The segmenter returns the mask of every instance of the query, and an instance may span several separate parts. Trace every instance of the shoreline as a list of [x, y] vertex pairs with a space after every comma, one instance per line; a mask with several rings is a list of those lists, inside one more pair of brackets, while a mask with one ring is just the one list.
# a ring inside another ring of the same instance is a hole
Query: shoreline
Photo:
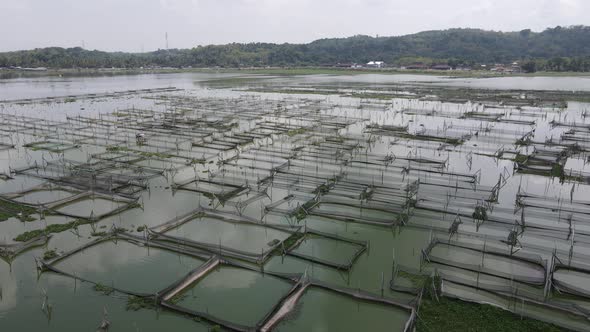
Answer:
[[50, 69], [42, 71], [11, 69], [0, 69], [0, 80], [6, 80], [22, 78], [63, 77], [86, 77], [148, 75], [153, 74], [196, 73], [241, 74], [272, 75], [283, 76], [314, 75], [359, 75], [366, 74], [443, 76], [457, 78], [488, 78], [511, 77], [590, 77], [590, 72], [552, 72], [518, 73], [505, 74], [486, 71], [428, 70], [405, 70], [389, 68], [379, 69], [370, 69], [366, 68], [360, 69], [320, 67], [273, 67], [271, 68], [167, 68], [144, 69], [138, 68], [126, 69]]

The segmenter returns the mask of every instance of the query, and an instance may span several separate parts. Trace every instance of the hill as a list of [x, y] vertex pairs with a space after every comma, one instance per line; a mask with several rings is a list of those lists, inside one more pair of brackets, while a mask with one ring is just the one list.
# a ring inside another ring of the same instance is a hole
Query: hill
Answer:
[[590, 71], [590, 26], [558, 27], [538, 32], [524, 30], [516, 32], [500, 32], [475, 29], [454, 29], [422, 32], [405, 36], [385, 37], [356, 36], [345, 38], [322, 39], [306, 44], [282, 44], [258, 43], [199, 46], [191, 49], [175, 49], [141, 53], [106, 52], [79, 48], [60, 48], [56, 47], [0, 53], [0, 67], [99, 68], [131, 68], [155, 66], [166, 67], [201, 67], [314, 66], [333, 65], [339, 63], [365, 63], [372, 60], [381, 60], [392, 65], [402, 65], [416, 62], [460, 64], [470, 65], [482, 63], [505, 63], [517, 60], [534, 60], [542, 69], [560, 71]]

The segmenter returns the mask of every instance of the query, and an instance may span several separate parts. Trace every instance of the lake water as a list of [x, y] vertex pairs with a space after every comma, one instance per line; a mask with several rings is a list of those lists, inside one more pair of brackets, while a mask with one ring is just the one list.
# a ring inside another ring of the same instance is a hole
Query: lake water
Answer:
[[[417, 75], [355, 75], [265, 76], [219, 73], [187, 73], [83, 78], [41, 78], [0, 80], [0, 218], [0, 238], [4, 260], [0, 262], [0, 331], [68, 331], [95, 330], [108, 319], [111, 331], [205, 331], [219, 328], [260, 329], [289, 298], [295, 307], [273, 327], [279, 331], [315, 331], [402, 330], [412, 315], [410, 308], [417, 294], [397, 286], [412, 286], [410, 275], [438, 273], [449, 286], [442, 294], [476, 302], [490, 302], [525, 315], [575, 329], [590, 330], [582, 310], [570, 313], [571, 304], [590, 309], [590, 192], [590, 121], [587, 116], [590, 87], [589, 77], [535, 77], [459, 78]], [[472, 88], [493, 91], [474, 100], [464, 100], [455, 92]], [[517, 309], [510, 306], [516, 295], [535, 304]], [[547, 270], [559, 270], [557, 283], [547, 289]], [[36, 267], [45, 254], [47, 266], [43, 272]], [[307, 286], [298, 299], [295, 295], [300, 284]], [[549, 305], [562, 308], [544, 316]], [[180, 287], [171, 299], [163, 300], [176, 287]], [[145, 297], [139, 309], [134, 296]], [[57, 261], [49, 260], [48, 252], [57, 253]], [[363, 301], [358, 294], [371, 294]]]

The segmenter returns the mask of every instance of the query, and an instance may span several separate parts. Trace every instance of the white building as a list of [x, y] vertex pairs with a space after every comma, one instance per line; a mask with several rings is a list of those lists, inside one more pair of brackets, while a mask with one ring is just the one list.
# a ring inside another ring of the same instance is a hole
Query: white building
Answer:
[[382, 68], [384, 66], [384, 62], [382, 61], [371, 61], [366, 64], [367, 67], [378, 68]]

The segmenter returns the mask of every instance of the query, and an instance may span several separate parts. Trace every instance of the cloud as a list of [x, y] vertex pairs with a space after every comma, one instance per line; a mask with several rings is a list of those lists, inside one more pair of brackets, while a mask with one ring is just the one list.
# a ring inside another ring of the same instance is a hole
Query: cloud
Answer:
[[202, 44], [219, 44], [233, 42], [286, 42], [301, 43], [327, 37], [344, 37], [358, 34], [377, 35], [401, 35], [426, 30], [459, 27], [469, 27], [507, 31], [529, 28], [538, 31], [550, 26], [582, 24], [587, 21], [586, 14], [590, 9], [590, 2], [583, 0], [450, 0], [446, 1], [428, 0], [403, 1], [399, 0], [106, 0], [102, 1], [84, 0], [0, 0], [0, 29], [6, 33], [0, 34], [0, 51], [51, 46], [81, 46], [83, 42], [89, 49], [135, 51], [165, 48], [164, 34], [168, 31], [169, 47], [186, 48]]

